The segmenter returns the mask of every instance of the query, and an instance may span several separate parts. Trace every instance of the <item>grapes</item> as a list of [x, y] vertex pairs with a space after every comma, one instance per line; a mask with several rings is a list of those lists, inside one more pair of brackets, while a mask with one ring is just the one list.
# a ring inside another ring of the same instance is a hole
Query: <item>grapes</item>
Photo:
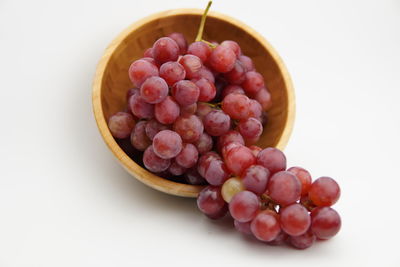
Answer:
[[180, 49], [177, 43], [172, 39], [168, 37], [164, 37], [160, 38], [154, 43], [152, 52], [153, 56], [154, 59], [161, 64], [170, 61], [176, 61], [178, 58]]
[[320, 177], [312, 183], [308, 194], [309, 198], [315, 205], [320, 206], [330, 206], [336, 203], [340, 196], [340, 190], [339, 186], [336, 182], [336, 181], [329, 177]]
[[253, 145], [251, 146], [249, 146], [249, 148], [252, 152], [255, 157], [257, 157], [259, 153], [262, 149], [260, 147]]
[[197, 102], [198, 99], [200, 94], [200, 90], [197, 86], [197, 85], [192, 82], [188, 80], [182, 80], [178, 82], [173, 85], [172, 90], [172, 94], [176, 101], [182, 106], [186, 106], [191, 105]]
[[175, 121], [178, 117], [180, 113], [180, 109], [178, 104], [176, 102], [171, 96], [167, 96], [162, 102], [156, 104], [155, 106], [154, 113], [156, 118], [160, 123], [165, 124], [170, 124], [175, 122]]
[[267, 189], [267, 194], [277, 203], [283, 206], [287, 206], [295, 202], [300, 199], [301, 189], [301, 184], [297, 177], [291, 173], [286, 171], [281, 171], [276, 173], [270, 178]]
[[257, 93], [253, 95], [253, 98], [258, 102], [259, 102], [262, 107], [263, 111], [265, 111], [269, 110], [272, 104], [271, 94], [270, 94], [266, 88], [261, 88]]
[[253, 193], [249, 191], [241, 191], [233, 196], [233, 197], [229, 203], [229, 210], [233, 218], [239, 222], [248, 222], [252, 220], [256, 216], [259, 209], [259, 201], [257, 196]]
[[184, 143], [181, 152], [176, 156], [175, 161], [181, 166], [185, 168], [190, 168], [194, 166], [197, 162], [198, 158], [198, 153], [197, 149], [194, 145], [189, 143]]
[[260, 120], [262, 116], [262, 107], [260, 103], [258, 101], [251, 99], [250, 102], [249, 112], [249, 116], [257, 119]]
[[183, 115], [176, 120], [173, 126], [174, 131], [176, 131], [182, 138], [184, 142], [192, 143], [198, 141], [200, 137], [203, 132], [204, 128], [203, 124], [199, 118], [195, 115]]
[[197, 149], [199, 153], [199, 154], [203, 154], [211, 150], [213, 146], [213, 141], [211, 137], [211, 136], [204, 132], [203, 132], [195, 143]]
[[143, 119], [150, 119], [154, 117], [154, 105], [147, 103], [139, 94], [135, 94], [130, 97], [128, 102], [131, 112], [137, 117]]
[[242, 54], [241, 49], [237, 42], [230, 40], [224, 40], [220, 45], [220, 46], [225, 47], [230, 49], [235, 53], [236, 57], [238, 57]]
[[213, 83], [208, 80], [204, 78], [200, 78], [200, 79], [194, 81], [194, 82], [198, 88], [199, 88], [200, 92], [198, 99], [200, 101], [207, 102], [211, 100], [215, 97], [216, 93], [216, 89]]
[[241, 84], [243, 88], [245, 91], [246, 92], [250, 94], [254, 94], [256, 93], [265, 86], [263, 77], [262, 76], [260, 73], [254, 71], [250, 71], [246, 73], [245, 74], [245, 78], [243, 83]]
[[228, 169], [232, 173], [236, 175], [241, 175], [245, 169], [246, 169], [250, 166], [256, 163], [256, 159], [252, 153], [250, 149], [244, 146], [238, 146], [233, 148], [228, 152], [224, 158]]
[[310, 226], [311, 220], [310, 216], [307, 210], [301, 205], [296, 203], [283, 208], [280, 212], [280, 220], [281, 226], [284, 231], [291, 236], [298, 236], [306, 233]]
[[221, 150], [221, 155], [222, 153], [223, 158], [226, 158], [227, 154], [234, 148], [243, 146], [244, 145], [238, 142], [234, 141], [235, 142], [230, 142], [224, 146], [223, 146]]
[[220, 136], [228, 132], [231, 126], [231, 124], [230, 117], [222, 111], [220, 110], [214, 110], [210, 112], [205, 116], [203, 121], [206, 132], [212, 136]]
[[186, 53], [188, 45], [186, 40], [183, 34], [181, 33], [174, 32], [174, 33], [169, 34], [168, 37], [174, 40], [177, 44], [178, 45], [180, 54], [182, 54], [182, 55]]
[[[140, 94], [140, 91], [136, 88], [131, 88], [133, 89], [129, 89], [126, 94], [126, 100], [129, 101], [129, 98], [133, 95]], [[129, 110], [130, 112], [130, 109]]]
[[187, 106], [181, 107], [180, 110], [180, 114], [181, 116], [188, 115], [192, 115], [196, 113], [197, 109], [197, 103], [194, 103], [194, 104]]
[[186, 78], [190, 79], [195, 78], [196, 74], [202, 69], [203, 65], [199, 57], [198, 57], [194, 55], [185, 55], [179, 59], [179, 63], [183, 66], [186, 72]]
[[302, 187], [301, 195], [304, 196], [308, 194], [311, 184], [312, 179], [310, 173], [306, 170], [304, 168], [298, 167], [292, 167], [287, 170], [288, 171], [294, 174], [298, 178], [301, 183]]
[[159, 74], [158, 67], [153, 64], [145, 60], [136, 60], [130, 65], [128, 73], [129, 73], [129, 77], [131, 81], [135, 87], [139, 88], [146, 79], [153, 76], [158, 76]]
[[185, 180], [188, 184], [195, 185], [200, 185], [207, 184], [206, 180], [198, 173], [197, 168], [192, 168], [187, 170], [184, 176], [185, 176]]
[[341, 227], [341, 219], [338, 213], [333, 209], [329, 207], [319, 207], [314, 209], [311, 213], [311, 229], [318, 239], [328, 239], [332, 237], [337, 234]]
[[203, 177], [205, 177], [206, 170], [208, 167], [209, 163], [213, 160], [221, 160], [221, 157], [216, 153], [212, 151], [210, 151], [201, 156], [198, 161], [198, 173]]
[[233, 69], [230, 71], [224, 74], [225, 79], [230, 83], [236, 85], [242, 84], [245, 80], [246, 76], [245, 75], [246, 71], [241, 62], [237, 60], [234, 65]]
[[267, 242], [268, 245], [276, 246], [278, 245], [282, 245], [287, 241], [288, 237], [288, 235], [283, 231], [281, 231], [274, 240]]
[[239, 143], [243, 145], [245, 144], [244, 140], [241, 134], [238, 132], [234, 130], [230, 130], [225, 134], [219, 137], [218, 139], [217, 148], [218, 146], [218, 151], [222, 151], [222, 148], [231, 142], [235, 142]]
[[161, 158], [166, 159], [170, 159], [175, 157], [181, 152], [182, 148], [182, 140], [180, 136], [180, 135], [173, 131], [169, 130], [162, 130], [154, 136], [153, 140], [153, 144], [154, 152]]
[[148, 121], [147, 122], [145, 128], [145, 132], [147, 136], [150, 140], [153, 140], [154, 136], [159, 132], [163, 130], [169, 129], [168, 125], [166, 125], [159, 123], [156, 119], [152, 119]]
[[222, 110], [232, 118], [238, 120], [245, 119], [249, 116], [250, 108], [250, 100], [246, 95], [235, 93], [231, 93], [233, 94], [229, 94], [223, 99], [222, 104]]
[[186, 169], [178, 164], [178, 163], [175, 162], [177, 161], [173, 161], [169, 167], [168, 170], [171, 174], [175, 176], [179, 176], [185, 173]]
[[251, 227], [250, 229], [251, 222], [240, 222], [236, 220], [234, 220], [234, 225], [236, 229], [237, 230], [242, 233], [249, 235], [253, 234], [251, 232]]
[[221, 73], [224, 73], [228, 72], [232, 70], [236, 61], [236, 57], [235, 52], [231, 49], [224, 46], [219, 45], [212, 51], [209, 57], [208, 62], [212, 67], [215, 70]]
[[154, 104], [158, 103], [164, 100], [168, 94], [168, 86], [164, 79], [157, 77], [153, 76], [153, 77], [148, 78], [142, 85], [140, 89], [140, 94], [141, 96], [147, 103]]
[[202, 190], [199, 195], [197, 199], [197, 203], [199, 210], [209, 217], [216, 219], [216, 217], [221, 217], [224, 215], [223, 212], [226, 208], [226, 204], [223, 199], [219, 187], [212, 186], [208, 186]]
[[153, 58], [153, 49], [152, 47], [147, 49], [146, 49], [143, 55], [143, 57], [146, 57]]
[[234, 177], [227, 180], [226, 180], [222, 186], [221, 191], [223, 199], [224, 199], [228, 204], [236, 193], [246, 190], [245, 189], [241, 179], [237, 177]]
[[161, 172], [167, 170], [171, 163], [170, 159], [165, 159], [158, 157], [156, 153], [154, 151], [153, 146], [148, 146], [143, 155], [143, 162], [146, 168], [151, 171], [156, 173]]
[[196, 115], [203, 121], [204, 117], [210, 112], [213, 110], [211, 106], [210, 106], [206, 103], [199, 102], [197, 105]]
[[260, 195], [265, 192], [270, 174], [269, 170], [259, 165], [252, 165], [244, 171], [241, 177], [242, 177], [243, 184], [246, 189], [247, 190], [252, 192], [258, 195]]
[[312, 246], [316, 239], [315, 235], [310, 231], [307, 231], [307, 232], [301, 235], [297, 236], [290, 236], [288, 240], [291, 245], [296, 248], [301, 249], [305, 249], [311, 246]]
[[146, 135], [146, 130], [145, 130], [148, 123], [145, 121], [139, 121], [136, 125], [130, 136], [130, 140], [133, 147], [140, 151], [145, 151], [147, 147], [149, 147], [152, 143], [147, 134]]
[[143, 60], [144, 60], [154, 65], [155, 65], [158, 69], [159, 65], [154, 59], [155, 58], [149, 57], [144, 57], [140, 59]]
[[244, 138], [246, 140], [259, 140], [257, 139], [261, 136], [263, 129], [263, 127], [259, 120], [258, 120], [254, 118], [248, 118], [248, 119], [240, 121], [238, 125], [238, 129], [240, 133]]
[[222, 160], [211, 160], [206, 163], [204, 177], [207, 181], [209, 184], [217, 186], [221, 185], [229, 178], [229, 174], [225, 164]]
[[249, 57], [242, 55], [240, 56], [239, 56], [238, 60], [241, 62], [244, 67], [246, 71], [247, 72], [252, 71], [256, 70], [255, 69], [253, 62]]
[[109, 118], [108, 126], [110, 130], [112, 135], [116, 138], [125, 138], [129, 136], [132, 130], [135, 126], [135, 121], [132, 115], [126, 112], [117, 112], [117, 113]]
[[285, 170], [286, 168], [286, 158], [282, 151], [276, 148], [266, 148], [259, 152], [258, 156], [257, 157], [257, 164], [261, 165], [267, 168], [272, 173]]
[[186, 75], [186, 72], [183, 66], [177, 62], [167, 62], [163, 64], [162, 64], [160, 68], [160, 77], [162, 77], [166, 82], [169, 86], [172, 86], [177, 82], [184, 79]]
[[225, 87], [224, 87], [221, 93], [221, 97], [224, 98], [228, 95], [232, 93], [245, 94], [243, 88], [238, 85], [229, 85]]
[[201, 41], [191, 43], [188, 48], [187, 53], [190, 54], [197, 56], [203, 63], [206, 62], [212, 50], [211, 49], [207, 44]]
[[272, 211], [266, 210], [264, 211], [259, 213], [254, 219], [251, 223], [251, 231], [256, 238], [262, 241], [267, 241], [265, 242], [273, 241], [278, 236], [281, 231], [278, 219], [276, 215], [274, 215]]
[[192, 75], [192, 79], [199, 79], [204, 78], [214, 84], [215, 82], [215, 78], [213, 74], [207, 67], [203, 66], [201, 69]]

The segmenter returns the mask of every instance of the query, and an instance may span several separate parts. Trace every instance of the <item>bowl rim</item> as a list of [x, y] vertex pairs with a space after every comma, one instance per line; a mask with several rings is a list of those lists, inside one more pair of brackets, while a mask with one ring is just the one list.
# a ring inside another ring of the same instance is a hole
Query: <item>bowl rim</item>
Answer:
[[[109, 45], [105, 50], [97, 66], [92, 88], [92, 107], [97, 125], [103, 139], [108, 147], [121, 164], [130, 174], [143, 183], [154, 189], [168, 194], [185, 197], [196, 197], [204, 186], [200, 186], [177, 183], [158, 176], [144, 169], [127, 155], [120, 147], [112, 136], [105, 118], [101, 101], [102, 95], [101, 88], [106, 68], [113, 54], [120, 44], [131, 32], [156, 19], [164, 18], [172, 16], [185, 15], [202, 15], [204, 10], [191, 8], [189, 9], [183, 8], [181, 9], [168, 10], [155, 13], [145, 17], [133, 23], [120, 33]], [[278, 148], [283, 150], [287, 144], [294, 126], [295, 110], [295, 98], [293, 85], [289, 74], [282, 60], [276, 51], [267, 40], [253, 29], [242, 22], [230, 16], [212, 11], [208, 13], [208, 17], [213, 17], [227, 22], [247, 32], [263, 46], [267, 49], [278, 66], [282, 74], [283, 81], [287, 89], [288, 105], [287, 116], [283, 131], [276, 146]]]

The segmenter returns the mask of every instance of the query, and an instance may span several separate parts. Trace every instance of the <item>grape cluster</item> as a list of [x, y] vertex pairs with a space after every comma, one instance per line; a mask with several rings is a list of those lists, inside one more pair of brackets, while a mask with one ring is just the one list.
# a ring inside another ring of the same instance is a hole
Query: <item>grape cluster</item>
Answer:
[[[202, 184], [221, 185], [233, 174], [238, 175], [242, 171], [236, 161], [244, 160], [247, 167], [255, 162], [252, 149], [245, 146], [254, 144], [258, 141], [263, 131], [263, 124], [266, 120], [266, 112], [271, 106], [271, 96], [265, 85], [263, 76], [257, 72], [251, 59], [242, 54], [240, 46], [236, 42], [229, 40], [213, 44], [203, 41], [196, 41], [188, 45], [184, 36], [180, 33], [173, 33], [155, 41], [154, 45], [144, 52], [144, 57], [135, 61], [129, 66], [128, 75], [134, 87], [127, 92], [127, 109], [123, 112], [119, 112], [109, 118], [109, 127], [113, 136], [118, 139], [130, 138], [130, 142], [134, 149], [143, 152], [142, 159], [143, 164], [148, 170], [161, 176], [169, 177], [174, 176], [176, 180], [196, 185]], [[222, 156], [228, 143], [241, 144], [230, 152], [230, 156], [223, 160]]]
[[[198, 208], [207, 216], [212, 219], [218, 219], [229, 213], [234, 220], [234, 226], [240, 232], [253, 236], [259, 240], [271, 245], [278, 245], [287, 243], [298, 249], [304, 249], [310, 247], [317, 239], [326, 240], [337, 234], [341, 226], [341, 220], [339, 215], [331, 206], [335, 204], [340, 196], [340, 189], [336, 181], [329, 177], [320, 177], [313, 182], [310, 173], [301, 167], [292, 167], [286, 170], [286, 157], [281, 151], [275, 148], [269, 148], [263, 149], [255, 147], [249, 148], [238, 142], [233, 141], [223, 147], [223, 156], [229, 171], [233, 176], [226, 179], [218, 179], [214, 176], [206, 177], [207, 181], [211, 184], [202, 190], [197, 200]], [[214, 162], [216, 155], [210, 154], [201, 157], [199, 162]]]

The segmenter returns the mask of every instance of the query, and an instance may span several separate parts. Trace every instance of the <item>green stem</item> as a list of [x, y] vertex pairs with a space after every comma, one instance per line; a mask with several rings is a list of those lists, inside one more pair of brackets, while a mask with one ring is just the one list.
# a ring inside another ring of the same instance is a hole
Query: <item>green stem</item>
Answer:
[[216, 46], [216, 45], [212, 43], [202, 39], [201, 41], [205, 43], [211, 47], [211, 48], [215, 48]]
[[202, 16], [199, 28], [198, 33], [196, 37], [195, 41], [202, 41], [202, 37], [205, 23], [207, 14], [212, 3], [212, 1], [209, 1], [205, 10]]

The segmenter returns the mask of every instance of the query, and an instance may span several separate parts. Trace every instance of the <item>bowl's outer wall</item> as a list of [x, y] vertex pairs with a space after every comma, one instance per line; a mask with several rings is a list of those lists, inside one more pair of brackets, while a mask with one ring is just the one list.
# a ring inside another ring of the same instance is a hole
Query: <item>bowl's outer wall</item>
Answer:
[[[201, 15], [203, 11], [198, 9], [179, 9], [155, 14], [145, 18], [133, 24], [119, 35], [106, 50], [98, 65], [93, 86], [93, 107], [96, 121], [103, 138], [108, 146], [126, 170], [139, 180], [155, 189], [171, 194], [188, 197], [195, 197], [202, 187], [176, 183], [159, 177], [147, 171], [130, 159], [119, 146], [111, 135], [107, 125], [108, 118], [113, 114], [124, 109], [126, 105], [126, 93], [132, 86], [127, 73], [130, 65], [134, 60], [143, 57], [143, 52], [148, 48], [159, 38], [173, 32], [180, 32], [184, 34], [189, 43], [194, 41]], [[239, 43], [244, 54], [252, 58], [258, 72], [263, 75], [266, 85], [272, 96], [273, 106], [268, 113], [268, 123], [258, 144], [262, 147], [277, 147], [283, 150], [286, 145], [293, 127], [295, 110], [294, 91], [289, 75], [282, 61], [270, 44], [260, 35], [244, 24], [230, 17], [218, 13], [210, 12], [206, 22], [203, 39], [213, 41], [233, 40]]]

